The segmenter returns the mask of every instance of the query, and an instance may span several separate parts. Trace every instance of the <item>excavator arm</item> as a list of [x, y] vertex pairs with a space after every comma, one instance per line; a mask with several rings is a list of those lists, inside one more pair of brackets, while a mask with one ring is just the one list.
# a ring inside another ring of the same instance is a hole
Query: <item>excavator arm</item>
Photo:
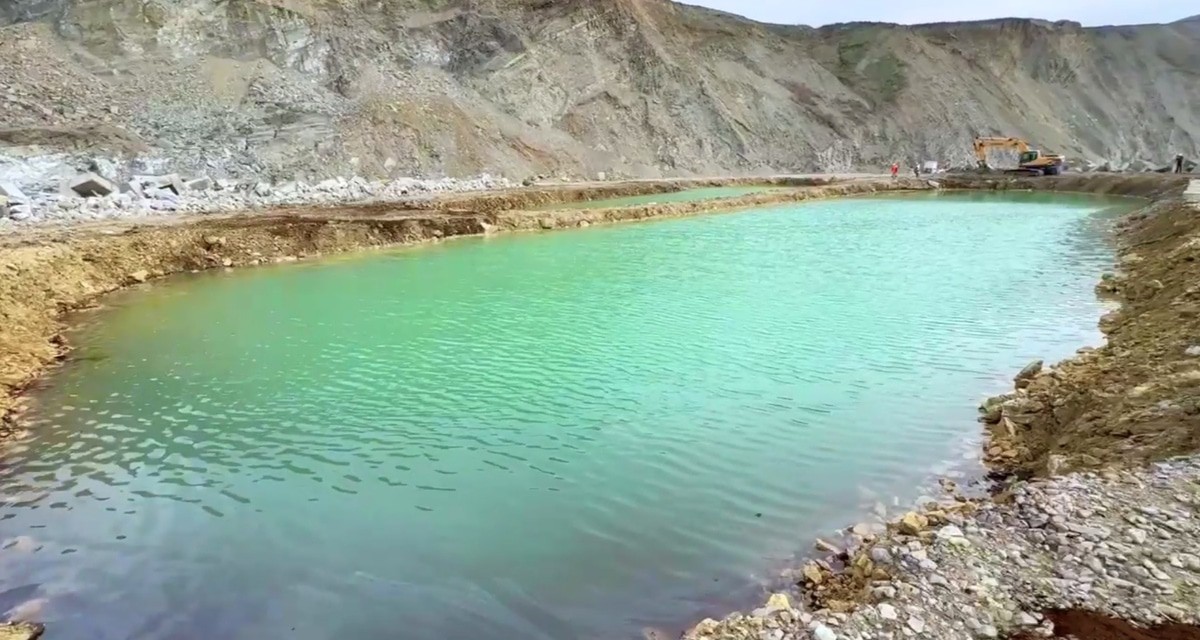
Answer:
[[1008, 171], [1034, 175], [1056, 175], [1065, 170], [1065, 159], [1062, 155], [1048, 154], [1032, 149], [1028, 143], [1022, 139], [1010, 137], [979, 137], [974, 140], [974, 148], [980, 169], [989, 169], [987, 154], [990, 149], [1002, 149], [1013, 150], [1018, 153], [1018, 168]]
[[979, 137], [974, 140], [974, 148], [980, 168], [987, 168], [987, 152], [991, 149], [1011, 149], [1023, 154], [1030, 151], [1030, 145], [1025, 141], [1017, 138], [1007, 137]]

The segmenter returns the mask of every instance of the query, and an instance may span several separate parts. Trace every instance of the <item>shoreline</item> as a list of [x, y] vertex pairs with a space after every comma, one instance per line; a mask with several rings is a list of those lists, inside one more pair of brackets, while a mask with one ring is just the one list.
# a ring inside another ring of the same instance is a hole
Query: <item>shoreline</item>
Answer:
[[[616, 189], [593, 190], [585, 185], [452, 195], [423, 202], [425, 208], [411, 208], [405, 203], [370, 203], [332, 207], [289, 207], [240, 215], [123, 220], [66, 227], [31, 228], [0, 241], [0, 266], [17, 276], [0, 285], [0, 308], [12, 322], [0, 329], [0, 410], [5, 414], [0, 437], [19, 429], [22, 395], [51, 365], [67, 357], [71, 348], [63, 339], [64, 315], [116, 290], [176, 273], [282, 262], [365, 249], [401, 247], [451, 238], [504, 232], [545, 230], [723, 212], [818, 198], [936, 190], [1028, 190], [1141, 197], [1149, 203], [1131, 216], [1143, 220], [1174, 213], [1182, 205], [1169, 200], [1177, 182], [1160, 176], [1089, 175], [1031, 179], [939, 175], [936, 183], [917, 178], [819, 181], [810, 178], [793, 189], [714, 200], [603, 209], [524, 210], [552, 200], [566, 205], [591, 195], [608, 199]], [[956, 537], [932, 532], [935, 527], [953, 526], [973, 541], [972, 512], [991, 513], [987, 500], [953, 498], [946, 504], [891, 525], [889, 533], [844, 552], [844, 563], [804, 564], [794, 578], [807, 584], [800, 601], [824, 591], [812, 604], [835, 602], [835, 607], [794, 606], [789, 598], [776, 596], [749, 616], [734, 613], [721, 622], [706, 620], [685, 635], [690, 638], [741, 638], [753, 628], [778, 639], [815, 637], [830, 640], [820, 629], [853, 628], [852, 614], [837, 609], [878, 611], [875, 581], [901, 584], [890, 571], [886, 580], [877, 579], [883, 548], [895, 559], [924, 550], [926, 559], [942, 557], [938, 541], [950, 538], [950, 552], [965, 548]], [[1017, 456], [980, 456], [984, 464], [1005, 474], [1038, 475], [1032, 465], [1052, 454], [1037, 451], [1033, 433], [1052, 428], [1043, 417], [1028, 419], [1029, 407], [1022, 405], [1022, 440], [1013, 436], [1003, 442], [1022, 447]], [[1138, 289], [1136, 272], [1118, 280], [1104, 279], [1117, 299]], [[760, 178], [732, 178], [688, 187], [765, 183]], [[894, 553], [883, 541], [919, 542], [923, 549]], [[649, 185], [656, 194], [684, 181], [663, 181], [619, 187], [634, 190]], [[998, 439], [996, 427], [984, 429], [985, 454]], [[1083, 358], [1110, 347], [1114, 320], [1103, 326], [1110, 344], [1083, 354]], [[1050, 393], [1041, 375], [1030, 386], [1034, 393]], [[1042, 496], [1019, 482], [1002, 489]], [[1116, 233], [1119, 246], [1127, 231]], [[991, 624], [996, 629], [1008, 629], [1008, 624]], [[857, 637], [836, 632], [834, 637]]]
[[[1195, 521], [1200, 502], [1200, 356], [1200, 322], [1200, 233], [1200, 208], [1176, 198], [1181, 185], [1165, 181], [1160, 185], [1107, 184], [1147, 199], [1146, 205], [1125, 215], [1113, 228], [1119, 269], [1101, 276], [1096, 294], [1121, 306], [1100, 319], [1105, 345], [1078, 349], [1077, 355], [1047, 368], [1039, 363], [1016, 375], [1013, 391], [985, 401], [979, 409], [985, 443], [980, 458], [996, 481], [987, 497], [963, 497], [951, 480], [942, 499], [916, 508], [876, 535], [865, 522], [848, 529], [847, 544], [797, 567], [793, 588], [772, 595], [763, 607], [701, 622], [683, 634], [689, 640], [732, 640], [736, 638], [806, 639], [1060, 637], [1157, 638], [1158, 629], [1199, 635], [1200, 595], [1200, 530]], [[1066, 191], [1064, 181], [1030, 185], [1029, 180], [983, 180], [973, 177], [943, 179], [948, 187]]]
[[[0, 237], [0, 268], [11, 275], [0, 280], [0, 312], [13, 321], [0, 327], [0, 442], [20, 427], [18, 418], [22, 392], [35, 382], [46, 367], [65, 358], [70, 350], [63, 335], [63, 314], [87, 306], [106, 293], [177, 273], [256, 266], [375, 248], [401, 247], [458, 237], [521, 231], [536, 231], [734, 211], [819, 198], [904, 190], [933, 190], [927, 180], [858, 179], [842, 181], [821, 177], [779, 177], [775, 178], [739, 178], [620, 183], [597, 188], [585, 184], [449, 195], [428, 200], [282, 207], [227, 215], [139, 217], [69, 225], [34, 225]], [[721, 199], [609, 208], [528, 211], [524, 208], [555, 202], [567, 204], [595, 196], [598, 200], [632, 194], [663, 193], [671, 189], [768, 183], [792, 188]]]

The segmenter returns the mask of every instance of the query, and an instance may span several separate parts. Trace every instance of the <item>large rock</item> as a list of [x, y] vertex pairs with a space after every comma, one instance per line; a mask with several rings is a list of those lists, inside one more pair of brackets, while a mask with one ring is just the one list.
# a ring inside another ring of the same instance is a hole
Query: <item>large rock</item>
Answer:
[[1045, 408], [1044, 404], [1032, 398], [1026, 397], [1016, 397], [1006, 401], [1001, 405], [1002, 417], [1017, 425], [1027, 426], [1033, 423]]
[[104, 178], [94, 173], [85, 173], [71, 180], [69, 184], [69, 189], [73, 192], [84, 197], [102, 197], [112, 194], [116, 189], [113, 184]]
[[24, 622], [10, 622], [8, 623], [0, 623], [0, 640], [34, 640], [42, 636], [44, 630], [44, 626], [40, 624]]
[[29, 202], [29, 198], [14, 184], [10, 182], [0, 182], [0, 196], [6, 196], [10, 204], [21, 204]]
[[909, 535], [918, 535], [928, 527], [929, 523], [928, 519], [924, 516], [915, 512], [909, 512], [903, 516], [897, 525], [898, 530], [902, 533]]
[[1025, 366], [1014, 378], [1014, 382], [1017, 389], [1022, 389], [1027, 388], [1035, 377], [1042, 372], [1044, 364], [1043, 360], [1037, 360]]

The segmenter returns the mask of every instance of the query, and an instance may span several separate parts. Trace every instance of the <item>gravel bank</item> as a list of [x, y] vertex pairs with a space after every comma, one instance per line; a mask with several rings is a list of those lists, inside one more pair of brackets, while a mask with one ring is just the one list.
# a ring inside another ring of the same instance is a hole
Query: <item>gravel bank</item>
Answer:
[[860, 640], [879, 638], [993, 638], [1023, 629], [1044, 637], [1053, 635], [1053, 625], [1040, 613], [1047, 610], [1083, 608], [1107, 613], [1142, 625], [1200, 622], [1200, 519], [1200, 457], [1160, 462], [1135, 471], [1088, 472], [1032, 482], [1019, 481], [1005, 488], [995, 500], [973, 504], [950, 500], [951, 509], [932, 509], [931, 514], [893, 523], [888, 532], [851, 555], [851, 564], [866, 567], [880, 579], [867, 583], [862, 603], [849, 613], [809, 607], [780, 594], [749, 615], [737, 614], [722, 621], [705, 620], [684, 636], [689, 639]]

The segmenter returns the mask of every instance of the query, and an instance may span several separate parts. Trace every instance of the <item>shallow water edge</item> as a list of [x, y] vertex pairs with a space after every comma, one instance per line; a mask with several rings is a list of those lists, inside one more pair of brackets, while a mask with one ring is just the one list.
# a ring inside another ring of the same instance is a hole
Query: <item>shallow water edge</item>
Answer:
[[[5, 247], [1, 259], [16, 267], [17, 273], [38, 273], [47, 277], [47, 306], [50, 349], [23, 354], [4, 353], [5, 370], [10, 363], [38, 368], [45, 353], [59, 358], [67, 349], [61, 338], [62, 311], [86, 305], [101, 293], [173, 273], [295, 260], [353, 249], [433, 242], [450, 237], [504, 231], [549, 229], [672, 216], [758, 206], [762, 195], [717, 202], [687, 203], [672, 207], [650, 207], [585, 211], [576, 215], [562, 212], [530, 214], [514, 209], [480, 215], [463, 212], [428, 211], [418, 214], [374, 211], [368, 216], [358, 217], [347, 211], [291, 212], [278, 216], [199, 221], [164, 228], [138, 227], [113, 234], [111, 228], [68, 231], [45, 242]], [[882, 181], [803, 189], [786, 195], [792, 200], [910, 189], [932, 190], [933, 185]], [[21, 293], [19, 286], [6, 286], [0, 304], [6, 304]], [[1120, 189], [1151, 194], [1162, 185], [1126, 186]], [[18, 423], [9, 416], [4, 423], [13, 429]], [[1114, 183], [1100, 184], [1101, 189], [1113, 189]], [[62, 277], [74, 275], [74, 281], [63, 281]]]

